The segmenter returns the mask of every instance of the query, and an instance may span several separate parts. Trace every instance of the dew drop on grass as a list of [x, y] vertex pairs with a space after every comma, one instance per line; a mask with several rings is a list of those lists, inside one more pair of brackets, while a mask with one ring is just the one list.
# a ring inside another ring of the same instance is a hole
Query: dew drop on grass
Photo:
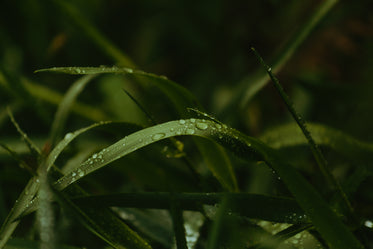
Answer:
[[78, 68], [77, 69], [76, 67], [75, 72], [79, 74], [81, 73], [81, 70]]
[[187, 122], [185, 120], [181, 119], [180, 121], [179, 119], [179, 124], [185, 124]]
[[91, 157], [94, 159], [97, 158], [97, 154], [95, 154]]
[[192, 118], [189, 120], [193, 123], [195, 123], [196, 119]]
[[67, 133], [64, 138], [66, 140], [71, 139], [73, 135], [72, 133]]
[[152, 140], [155, 141], [160, 139], [164, 137], [165, 137], [165, 133], [156, 133], [158, 134], [154, 134], [152, 137]]
[[197, 122], [196, 125], [197, 128], [201, 130], [206, 130], [208, 128], [208, 124], [201, 122]]
[[85, 174], [82, 170], [78, 170], [78, 175], [79, 177], [83, 177]]
[[127, 68], [127, 72], [129, 73], [133, 73], [133, 69]]
[[194, 129], [187, 129], [186, 132], [186, 134], [191, 135], [192, 135], [196, 132], [195, 131]]

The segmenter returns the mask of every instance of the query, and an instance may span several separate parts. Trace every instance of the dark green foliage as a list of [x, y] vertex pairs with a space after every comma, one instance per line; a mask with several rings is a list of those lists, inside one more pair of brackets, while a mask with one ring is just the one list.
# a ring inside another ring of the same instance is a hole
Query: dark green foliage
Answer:
[[[1, 10], [0, 43], [0, 193], [0, 248], [119, 248], [136, 249], [305, 248], [373, 248], [372, 176], [373, 140], [371, 113], [373, 109], [371, 80], [373, 32], [367, 0], [356, 2], [320, 1], [199, 1], [104, 1], [26, 0], [21, 2], [3, 3]], [[249, 51], [250, 45], [259, 50], [265, 59]]]

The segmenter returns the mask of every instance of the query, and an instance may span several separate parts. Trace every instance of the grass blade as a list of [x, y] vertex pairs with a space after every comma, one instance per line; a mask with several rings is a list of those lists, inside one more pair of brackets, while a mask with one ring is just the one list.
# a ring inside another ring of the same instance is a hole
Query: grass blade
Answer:
[[[134, 70], [130, 68], [120, 67], [55, 67], [53, 68], [38, 70], [34, 72], [51, 72], [71, 74], [79, 75], [88, 74], [115, 73], [120, 73], [129, 74], [138, 77], [144, 77], [158, 87], [174, 104], [176, 110], [177, 110], [181, 117], [189, 117], [187, 107], [201, 108], [194, 96], [187, 90], [181, 86], [163, 76], [160, 76], [139, 70]], [[238, 189], [237, 181], [231, 163], [224, 150], [221, 149], [215, 142], [209, 141], [195, 141], [199, 150], [200, 150], [203, 155], [208, 168], [212, 171], [213, 175], [218, 179], [224, 188], [230, 191], [237, 191]]]
[[201, 120], [190, 119], [182, 120], [172, 121], [138, 131], [120, 140], [116, 143], [106, 148], [86, 161], [76, 170], [59, 179], [55, 184], [56, 188], [61, 190], [88, 174], [138, 149], [147, 145], [169, 137], [183, 135], [190, 135], [199, 136], [214, 140], [243, 157], [255, 158], [264, 161], [272, 168], [273, 168], [293, 195], [312, 223], [327, 242], [331, 248], [340, 249], [362, 248], [361, 244], [341, 221], [319, 194], [293, 167], [283, 162], [276, 152], [258, 140], [244, 135], [235, 130], [208, 120]]
[[[321, 124], [307, 123], [308, 128], [312, 134], [312, 136], [317, 144], [331, 148], [341, 154], [353, 160], [363, 161], [367, 162], [372, 160], [373, 154], [373, 144], [361, 141], [339, 130]], [[287, 147], [303, 145], [307, 145], [307, 141], [299, 129], [296, 124], [291, 123], [279, 126], [272, 129], [268, 132], [266, 132], [259, 138], [264, 142], [273, 148], [277, 149]]]
[[[303, 210], [299, 206], [294, 199], [276, 197], [242, 193], [174, 193], [173, 198], [179, 203], [183, 210], [202, 211], [202, 205], [209, 205], [213, 206], [220, 203], [224, 195], [228, 196], [231, 203], [231, 211], [239, 215], [255, 219], [265, 220], [273, 222], [294, 224], [295, 223], [309, 222], [305, 215]], [[121, 194], [78, 197], [72, 200], [82, 207], [95, 205], [99, 207], [111, 207], [136, 208], [161, 209], [169, 209], [171, 202], [171, 193], [125, 193]], [[276, 207], [276, 212], [273, 212], [273, 207]]]
[[112, 58], [118, 63], [123, 66], [135, 67], [134, 62], [130, 58], [114, 45], [98, 30], [76, 9], [74, 5], [69, 3], [65, 1], [58, 0], [54, 0], [54, 1], [66, 15], [71, 18], [74, 23], [84, 32], [86, 36], [90, 38], [89, 40], [93, 41], [102, 51]]
[[71, 87], [69, 88], [59, 106], [54, 118], [50, 134], [50, 138], [52, 146], [52, 148], [60, 137], [64, 127], [67, 117], [74, 102], [77, 97], [88, 83], [93, 79], [94, 75], [87, 75], [89, 76], [85, 76], [73, 83]]
[[[299, 30], [279, 54], [271, 64], [273, 65], [272, 69], [274, 73], [278, 73], [284, 66], [294, 54], [300, 46], [306, 39], [314, 29], [322, 20], [336, 4], [339, 0], [324, 0], [321, 4], [317, 10], [313, 14], [308, 21], [303, 24], [299, 29]], [[254, 78], [248, 77], [241, 82], [237, 92], [240, 97], [235, 97], [241, 102], [241, 106], [245, 106], [257, 92], [261, 90], [268, 82], [268, 78], [266, 74], [258, 71], [256, 73]], [[242, 97], [242, 92], [244, 94]]]
[[109, 209], [103, 208], [97, 208], [93, 206], [82, 209], [73, 202], [70, 199], [67, 195], [54, 189], [55, 196], [61, 205], [76, 216], [89, 230], [105, 241], [114, 248], [119, 249], [151, 249], [150, 245], [146, 242], [136, 233], [132, 230]]

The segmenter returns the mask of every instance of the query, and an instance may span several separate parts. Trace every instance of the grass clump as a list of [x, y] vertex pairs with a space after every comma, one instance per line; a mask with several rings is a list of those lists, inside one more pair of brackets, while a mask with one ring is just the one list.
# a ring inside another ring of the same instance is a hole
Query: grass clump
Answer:
[[[116, 46], [117, 36], [100, 31], [102, 27], [89, 20], [102, 3], [103, 17], [107, 10], [115, 12], [114, 3], [94, 2], [82, 13], [84, 3], [55, 0], [46, 7], [39, 2], [29, 3], [31, 20], [46, 8], [56, 12], [65, 30], [50, 45], [50, 56], [62, 49], [72, 52], [67, 64], [83, 63], [76, 57], [77, 51], [63, 43], [79, 33], [104, 54], [84, 64], [115, 64], [115, 66], [49, 67], [53, 63], [34, 63], [40, 68], [31, 76], [21, 73], [11, 62], [0, 68], [1, 101], [6, 107], [0, 114], [1, 137], [0, 202], [0, 248], [126, 248], [130, 249], [171, 248], [209, 248], [370, 248], [372, 244], [371, 186], [373, 145], [359, 138], [363, 129], [367, 141], [373, 139], [360, 121], [333, 123], [327, 102], [335, 99], [327, 93], [338, 91], [352, 101], [359, 100], [373, 108], [365, 93], [368, 85], [352, 93], [347, 86], [323, 85], [327, 80], [321, 71], [281, 71], [281, 76], [276, 76], [285, 65], [296, 69], [291, 60], [308, 40], [317, 35], [317, 27], [327, 29], [330, 24], [322, 21], [328, 13], [335, 22], [346, 9], [337, 9], [337, 1], [325, 1], [318, 6], [311, 5], [315, 11], [285, 43], [270, 68], [256, 50], [252, 49], [262, 65], [248, 82], [245, 70], [236, 69], [242, 77], [228, 91], [223, 79], [213, 78], [208, 72], [219, 73], [219, 66], [214, 70], [205, 67], [200, 71], [190, 68], [190, 78], [175, 70], [169, 74], [182, 82], [197, 81], [189, 86], [183, 86], [162, 75], [166, 73], [161, 62], [154, 62], [160, 43], [151, 50], [139, 36], [167, 42], [166, 36], [156, 35], [147, 28], [138, 24], [138, 33], [132, 36], [141, 50], [128, 55]], [[194, 43], [197, 49], [204, 35], [175, 15], [175, 22], [186, 26], [180, 37], [189, 38], [184, 44]], [[211, 26], [217, 25], [224, 10], [221, 0], [199, 17]], [[130, 6], [135, 10], [158, 9], [163, 3], [149, 3]], [[295, 3], [287, 5], [295, 19], [301, 16], [302, 8]], [[151, 28], [159, 28], [160, 16], [153, 16]], [[264, 86], [271, 79], [280, 96], [273, 94], [273, 88]], [[246, 65], [240, 54], [230, 60]], [[338, 109], [346, 115], [349, 109], [347, 104]], [[342, 13], [334, 16], [328, 12], [334, 8]], [[202, 4], [188, 10], [196, 11], [204, 8]], [[171, 10], [176, 12], [181, 5], [175, 3]], [[278, 78], [284, 78], [285, 86], [280, 85]], [[252, 7], [264, 8], [261, 4], [254, 3]], [[320, 100], [325, 110], [317, 109]], [[74, 82], [65, 87], [61, 82]], [[300, 84], [289, 87], [288, 82]], [[227, 67], [221, 75], [229, 73]]]

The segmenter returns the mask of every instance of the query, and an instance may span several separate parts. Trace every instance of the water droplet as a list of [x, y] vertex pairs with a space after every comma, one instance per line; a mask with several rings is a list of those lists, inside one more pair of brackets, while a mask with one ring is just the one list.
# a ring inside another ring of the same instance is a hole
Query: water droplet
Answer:
[[201, 130], [206, 130], [208, 128], [208, 124], [201, 122], [197, 122], [196, 125], [197, 128]]
[[72, 177], [75, 177], [76, 175], [76, 173], [74, 171], [72, 174]]
[[94, 159], [97, 158], [97, 154], [95, 154], [91, 157]]
[[196, 119], [192, 118], [189, 120], [193, 123], [195, 123]]
[[67, 133], [64, 138], [65, 139], [67, 140], [72, 138], [73, 136], [73, 134], [71, 133]]
[[181, 119], [180, 121], [179, 119], [179, 124], [185, 124], [187, 122], [185, 120]]
[[153, 140], [155, 141], [160, 139], [164, 137], [165, 137], [165, 133], [156, 133], [158, 134], [154, 134], [152, 137]]
[[125, 146], [127, 144], [123, 143], [122, 146]]
[[170, 128], [170, 131], [173, 132], [174, 132], [174, 128]]
[[133, 73], [133, 69], [129, 68], [128, 67], [126, 71], [129, 73]]
[[79, 74], [81, 73], [81, 70], [78, 68], [76, 68], [75, 71], [78, 75]]
[[80, 170], [78, 172], [78, 176], [81, 177], [83, 177], [85, 175], [84, 171]]
[[193, 129], [187, 129], [186, 131], [186, 135], [187, 134], [191, 135], [195, 133], [195, 130]]
[[220, 124], [216, 124], [216, 128], [219, 129], [223, 128], [222, 127]]

